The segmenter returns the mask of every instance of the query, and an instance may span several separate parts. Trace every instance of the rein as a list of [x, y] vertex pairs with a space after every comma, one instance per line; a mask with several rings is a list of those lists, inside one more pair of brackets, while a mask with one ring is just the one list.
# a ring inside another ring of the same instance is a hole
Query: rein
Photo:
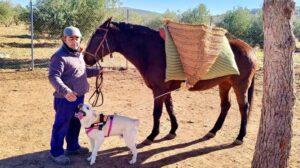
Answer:
[[[103, 105], [104, 101], [104, 98], [103, 93], [101, 89], [102, 89], [103, 77], [103, 70], [96, 78], [95, 86], [95, 90], [91, 96], [90, 95], [89, 102], [92, 106], [93, 107], [99, 107], [99, 106]], [[97, 62], [96, 66], [98, 70], [99, 69], [102, 69], [100, 64]], [[101, 103], [98, 104], [98, 102], [100, 95], [101, 97]]]

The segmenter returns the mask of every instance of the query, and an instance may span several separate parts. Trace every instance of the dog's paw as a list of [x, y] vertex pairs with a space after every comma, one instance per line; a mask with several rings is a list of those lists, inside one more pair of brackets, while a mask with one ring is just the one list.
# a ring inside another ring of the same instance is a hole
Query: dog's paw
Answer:
[[129, 164], [133, 164], [137, 162], [135, 161], [137, 160], [133, 159], [129, 161]]
[[96, 162], [90, 162], [90, 166], [91, 166]]
[[91, 161], [92, 156], [91, 158], [91, 156], [87, 158], [87, 161]]
[[95, 162], [96, 161], [91, 161], [90, 163], [91, 167]]
[[91, 165], [93, 165], [95, 163], [96, 159], [96, 157], [92, 157], [91, 155], [90, 164]]

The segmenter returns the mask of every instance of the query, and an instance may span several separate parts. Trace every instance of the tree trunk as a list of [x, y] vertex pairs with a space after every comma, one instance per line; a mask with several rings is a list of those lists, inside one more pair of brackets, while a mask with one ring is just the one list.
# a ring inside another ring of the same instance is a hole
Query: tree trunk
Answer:
[[295, 2], [292, 0], [264, 0], [263, 10], [264, 28], [264, 75], [263, 96], [262, 105], [263, 103], [259, 132], [256, 144], [255, 151], [252, 163], [252, 168], [283, 168], [288, 167], [288, 160], [291, 146], [292, 128], [292, 121], [295, 102], [295, 77], [292, 57], [295, 46], [295, 40], [291, 29], [292, 25], [291, 21], [291, 17], [295, 9]]

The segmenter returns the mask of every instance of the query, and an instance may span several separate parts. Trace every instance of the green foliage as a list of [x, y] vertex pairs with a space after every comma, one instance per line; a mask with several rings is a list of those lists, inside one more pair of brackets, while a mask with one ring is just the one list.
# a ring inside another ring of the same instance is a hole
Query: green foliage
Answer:
[[167, 19], [178, 22], [179, 20], [179, 16], [178, 12], [172, 11], [168, 9], [169, 10], [167, 10], [160, 16], [154, 16], [145, 23], [145, 25], [153, 29], [158, 30], [158, 28], [163, 26], [163, 20]]
[[298, 21], [294, 21], [293, 24], [294, 27], [293, 32], [295, 36], [299, 41], [300, 37], [300, 22]]
[[109, 1], [101, 0], [75, 0], [77, 1], [71, 0], [37, 0], [34, 11], [34, 28], [36, 33], [40, 35], [43, 34], [43, 35], [47, 34], [52, 37], [58, 37], [62, 35], [62, 31], [64, 27], [72, 25], [78, 27], [83, 35], [86, 36], [90, 33], [94, 31], [96, 26], [98, 26], [100, 22], [104, 19], [107, 5], [112, 6], [112, 4], [116, 2], [116, 0]]
[[[135, 24], [143, 24], [144, 19], [143, 18], [141, 15], [136, 12], [132, 10], [130, 10], [119, 8], [120, 9], [111, 8], [107, 13], [108, 16], [112, 16], [114, 21], [123, 22], [127, 22]], [[127, 14], [128, 16], [128, 21], [127, 18]]]
[[191, 9], [188, 10], [182, 13], [180, 21], [181, 22], [195, 24], [209, 24], [210, 18], [210, 14], [205, 5], [204, 4], [200, 4], [197, 8]]
[[23, 22], [27, 23], [31, 20], [29, 18], [30, 12], [29, 14], [29, 9], [25, 8], [20, 5], [18, 5], [13, 8], [14, 12], [14, 16], [13, 19], [15, 24], [17, 25], [21, 22]]
[[247, 41], [248, 31], [251, 25], [252, 16], [251, 15], [249, 10], [245, 8], [238, 7], [237, 9], [233, 10], [231, 10], [225, 13], [224, 18], [216, 25], [226, 29], [232, 34], [238, 38], [242, 39], [246, 41]]
[[10, 26], [13, 22], [14, 17], [14, 13], [12, 3], [11, 5], [10, 1], [0, 1], [0, 24], [2, 24], [6, 26], [6, 27]]
[[177, 22], [179, 21], [179, 17], [180, 17], [179, 11], [175, 12], [176, 11], [172, 11], [168, 9], [162, 14], [162, 17], [163, 19], [167, 19]]
[[263, 47], [264, 37], [263, 31], [263, 27], [262, 12], [260, 12], [255, 16], [253, 17], [249, 28], [247, 33], [247, 37], [246, 40], [249, 44], [253, 46], [257, 46], [261, 48]]
[[146, 26], [153, 29], [157, 30], [159, 30], [157, 29], [163, 25], [162, 18], [161, 16], [157, 16], [153, 17], [146, 22], [145, 25]]

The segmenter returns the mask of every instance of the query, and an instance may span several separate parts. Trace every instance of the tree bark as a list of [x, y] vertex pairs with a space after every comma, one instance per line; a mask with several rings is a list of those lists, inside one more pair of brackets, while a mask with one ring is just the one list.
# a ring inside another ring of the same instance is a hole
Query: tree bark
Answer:
[[254, 154], [252, 164], [252, 168], [283, 168], [288, 167], [288, 160], [291, 146], [292, 130], [292, 121], [295, 104], [295, 79], [293, 60], [292, 54], [293, 55], [295, 44], [294, 36], [292, 32], [292, 28], [291, 17], [295, 9], [295, 2], [292, 0], [264, 0], [263, 10], [264, 28], [264, 74], [263, 97], [262, 104], [263, 104], [259, 130]]

